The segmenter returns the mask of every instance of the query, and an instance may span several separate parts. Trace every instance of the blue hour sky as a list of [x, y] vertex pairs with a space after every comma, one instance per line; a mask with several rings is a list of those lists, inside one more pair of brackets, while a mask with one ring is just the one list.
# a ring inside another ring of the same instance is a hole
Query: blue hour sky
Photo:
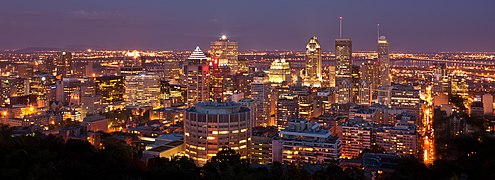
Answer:
[[4, 0], [0, 4], [0, 49], [11, 49], [29, 47], [55, 47], [84, 46], [114, 49], [168, 49], [191, 50], [197, 45], [207, 50], [209, 42], [224, 34], [239, 42], [240, 50], [275, 50], [303, 50], [308, 39], [312, 36], [317, 36], [325, 51], [334, 51], [334, 39], [338, 37], [339, 32], [338, 17], [344, 16], [344, 36], [352, 38], [354, 50], [376, 50], [376, 23], [380, 24], [382, 34], [387, 36], [390, 41], [392, 51], [421, 52], [446, 51], [495, 51], [495, 0], [309, 0], [123, 0]]

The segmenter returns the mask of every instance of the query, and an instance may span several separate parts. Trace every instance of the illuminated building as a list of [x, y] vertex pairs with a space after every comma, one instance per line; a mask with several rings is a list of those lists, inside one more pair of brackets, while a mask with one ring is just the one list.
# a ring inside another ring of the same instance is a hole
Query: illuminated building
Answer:
[[210, 64], [210, 75], [211, 79], [210, 86], [210, 100], [214, 100], [218, 98], [222, 99], [224, 101], [233, 94], [234, 90], [234, 85], [232, 80], [231, 69], [229, 66], [220, 66], [217, 59], [214, 59]]
[[338, 95], [337, 102], [343, 104], [347, 103], [352, 102], [352, 91], [353, 87], [352, 78], [352, 62], [353, 64], [352, 55], [352, 43], [351, 39], [336, 39], [335, 45], [336, 63], [336, 75], [335, 77], [336, 81], [337, 93]]
[[289, 87], [289, 93], [297, 96], [298, 98], [298, 103], [299, 109], [298, 116], [299, 118], [310, 119], [314, 117], [315, 117], [315, 112], [314, 114], [316, 102], [316, 92], [310, 91], [312, 90], [308, 87], [302, 86], [300, 78], [298, 76], [298, 80], [297, 80], [295, 85]]
[[160, 102], [162, 107], [172, 107], [184, 105], [187, 98], [186, 91], [187, 93], [187, 88], [184, 86], [179, 85], [175, 84], [171, 84], [170, 81], [166, 80], [160, 80], [160, 97], [159, 95]]
[[282, 148], [281, 147], [282, 155], [282, 162], [289, 164], [314, 164], [327, 162], [333, 160], [338, 160], [341, 152], [340, 141], [338, 137], [333, 136], [330, 131], [322, 129], [319, 124], [314, 122], [312, 123], [305, 119], [294, 119], [288, 122], [288, 126], [283, 130], [279, 132], [280, 139]]
[[234, 89], [234, 93], [243, 93], [245, 97], [247, 97], [251, 96], [250, 85], [251, 84], [253, 80], [252, 73], [237, 73], [233, 75], [233, 79]]
[[285, 83], [291, 83], [291, 75], [289, 62], [286, 62], [285, 59], [281, 59], [281, 60], [276, 59], [271, 63], [269, 73], [269, 81], [272, 83], [280, 84]]
[[324, 67], [323, 76], [322, 74], [323, 78], [322, 87], [328, 88], [330, 87], [334, 87], [336, 86], [335, 81], [335, 75], [336, 71], [335, 70], [335, 66], [331, 65], [332, 66], [326, 66]]
[[276, 127], [272, 126], [268, 126], [270, 127], [257, 127], [253, 128], [252, 133], [252, 135], [251, 158], [250, 156], [251, 163], [258, 164], [271, 164], [273, 160], [272, 158], [273, 154], [272, 149], [272, 143], [274, 138], [278, 136], [278, 132]]
[[380, 71], [379, 76], [380, 82], [380, 86], [387, 86], [391, 85], [390, 74], [390, 64], [389, 49], [389, 45], [388, 41], [385, 36], [380, 36], [378, 40], [378, 62]]
[[322, 54], [320, 45], [316, 37], [313, 36], [309, 41], [306, 46], [305, 60], [306, 62], [305, 72], [304, 83], [305, 86], [316, 87], [321, 87], [322, 77]]
[[250, 121], [251, 127], [256, 127], [256, 117], [257, 117], [256, 113], [257, 109], [256, 107], [257, 105], [253, 99], [249, 98], [246, 98], [239, 100], [238, 103], [242, 104], [240, 105], [249, 109], [250, 109], [251, 115], [251, 123]]
[[338, 125], [338, 134], [340, 138], [342, 150], [341, 149], [342, 156], [340, 157], [347, 158], [353, 158], [358, 157], [361, 152], [365, 149], [370, 147], [371, 143], [371, 135], [372, 131], [371, 124], [366, 121], [359, 121], [349, 120], [346, 122]]
[[[369, 61], [365, 63], [362, 63], [360, 68], [361, 74], [361, 79], [366, 82], [370, 92], [372, 93], [370, 97], [369, 98], [369, 102], [367, 98], [364, 102], [361, 98], [359, 101], [362, 105], [364, 103], [369, 105], [370, 101], [375, 102], [377, 97], [379, 84], [379, 68], [378, 64]], [[364, 85], [360, 83], [360, 86]], [[361, 97], [362, 95], [363, 94], [358, 95]], [[360, 91], [362, 91], [361, 88]]]
[[187, 83], [187, 101], [186, 101], [188, 108], [199, 102], [205, 101], [209, 99], [209, 81], [210, 75], [209, 66], [206, 64], [207, 58], [198, 46], [187, 60], [188, 64], [184, 66], [184, 71], [186, 75], [187, 80], [186, 85]]
[[55, 73], [56, 73], [56, 68], [57, 70], [56, 65], [54, 59], [55, 58], [48, 57], [43, 60], [43, 65], [41, 71], [49, 74], [52, 75]]
[[168, 107], [170, 108], [165, 108], [155, 109], [151, 110], [150, 115], [150, 120], [157, 120], [164, 123], [168, 123], [175, 124], [179, 122], [183, 122], [184, 118], [184, 109], [182, 108], [178, 108]]
[[380, 125], [375, 131], [376, 140], [376, 144], [384, 148], [387, 153], [394, 154], [402, 156], [409, 155], [413, 156], [417, 154], [418, 150], [418, 135], [416, 132], [414, 125], [404, 126], [392, 126]]
[[446, 64], [437, 64], [436, 63], [435, 68], [433, 71], [433, 86], [432, 90], [434, 94], [447, 94], [451, 92], [450, 81], [450, 79], [447, 68], [446, 69]]
[[468, 85], [466, 81], [467, 75], [461, 74], [451, 74], [451, 78], [450, 76], [451, 82], [451, 91], [452, 95], [456, 95], [459, 96], [465, 100], [467, 100], [469, 95], [468, 89]]
[[204, 165], [207, 161], [225, 147], [230, 148], [240, 154], [243, 159], [248, 158], [250, 153], [251, 137], [251, 127], [250, 129], [251, 114], [249, 109], [241, 106], [241, 104], [232, 102], [201, 102], [187, 109], [185, 113], [184, 125], [186, 154], [200, 165]]
[[102, 96], [101, 97], [101, 103], [104, 105], [114, 105], [119, 104], [124, 102], [125, 87], [124, 84], [124, 77], [122, 76], [100, 76], [102, 77], [97, 77], [95, 81], [96, 89], [95, 87], [96, 95]]
[[74, 66], [73, 63], [72, 54], [73, 53], [64, 51], [59, 53], [55, 61], [56, 69], [57, 76], [61, 76], [62, 78], [66, 77], [70, 77], [72, 74], [72, 70]]
[[92, 115], [84, 118], [81, 124], [81, 125], [86, 127], [87, 131], [97, 132], [100, 131], [104, 132], [108, 132], [108, 120], [106, 117], [98, 115]]
[[124, 80], [125, 87], [125, 91], [124, 98], [126, 105], [141, 106], [150, 106], [157, 109], [160, 105], [159, 99], [160, 91], [160, 77], [153, 73], [148, 72], [146, 73], [142, 73], [135, 75], [129, 75], [125, 76], [125, 82]]
[[357, 104], [364, 105], [369, 105], [369, 107], [372, 103], [372, 97], [373, 93], [372, 88], [373, 90], [372, 85], [369, 81], [365, 80], [361, 80], [358, 87], [359, 87], [358, 101]]
[[126, 67], [141, 67], [143, 65], [142, 62], [140, 53], [138, 51], [134, 50], [135, 51], [129, 51], [125, 54], [124, 59], [123, 66]]
[[358, 100], [359, 91], [359, 87], [361, 82], [360, 71], [360, 67], [358, 66], [352, 66], [351, 83], [351, 95], [350, 93], [351, 98], [350, 99], [352, 103], [358, 103], [359, 99]]
[[256, 113], [255, 122], [256, 126], [269, 126], [274, 125], [274, 123], [270, 122], [271, 108], [271, 86], [268, 78], [265, 73], [261, 72], [257, 75], [257, 76], [253, 78], [253, 82], [251, 84], [251, 96], [254, 101], [256, 105]]
[[391, 86], [384, 86], [380, 87], [378, 97], [378, 103], [388, 106], [392, 108], [403, 109], [415, 115], [419, 116], [420, 108], [421, 105], [420, 102], [419, 90], [415, 88], [415, 87], [411, 85], [394, 84]]
[[224, 35], [216, 41], [211, 42], [210, 45], [210, 49], [208, 53], [212, 55], [212, 60], [216, 58], [219, 62], [219, 65], [222, 66], [226, 65], [230, 67], [232, 71], [230, 72], [235, 73], [239, 71], [243, 72], [247, 72], [247, 67], [243, 66], [239, 66], [238, 55], [238, 43], [234, 41], [232, 41], [227, 37]]
[[483, 106], [484, 112], [484, 114], [492, 115], [493, 113], [493, 95], [489, 94], [484, 94], [482, 97]]
[[97, 95], [96, 94], [96, 86], [95, 81], [91, 80], [89, 81], [83, 82], [82, 86], [81, 84], [80, 98], [81, 110], [81, 114], [82, 118], [86, 117], [87, 114], [97, 114], [97, 112], [102, 112], [98, 110], [100, 110], [100, 106], [101, 96]]
[[280, 130], [286, 127], [288, 122], [292, 119], [297, 118], [299, 113], [297, 112], [299, 111], [298, 96], [293, 94], [282, 94], [278, 96], [278, 98], [276, 108], [276, 120], [277, 126]]

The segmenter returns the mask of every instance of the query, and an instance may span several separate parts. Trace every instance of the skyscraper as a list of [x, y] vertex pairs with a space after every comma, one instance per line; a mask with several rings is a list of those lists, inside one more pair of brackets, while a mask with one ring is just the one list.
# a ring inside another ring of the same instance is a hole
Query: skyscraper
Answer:
[[390, 64], [389, 49], [389, 45], [388, 41], [385, 36], [380, 36], [378, 40], [378, 59], [380, 70], [380, 85], [383, 86], [389, 86], [391, 85], [390, 74]]
[[210, 48], [209, 52], [212, 56], [212, 60], [217, 59], [220, 66], [226, 65], [230, 67], [232, 71], [230, 72], [233, 74], [239, 71], [243, 72], [247, 71], [247, 67], [241, 67], [239, 66], [238, 57], [238, 43], [234, 41], [231, 41], [227, 36], [223, 35], [221, 38], [216, 41], [211, 42], [210, 44]]
[[199, 102], [205, 101], [209, 99], [209, 80], [210, 76], [209, 71], [209, 66], [205, 63], [207, 62], [207, 58], [198, 46], [196, 48], [188, 59], [187, 61], [187, 65], [184, 66], [184, 71], [186, 75], [187, 93], [187, 106], [190, 107]]
[[278, 98], [276, 108], [276, 120], [277, 126], [280, 130], [281, 129], [285, 128], [288, 124], [287, 123], [291, 120], [298, 117], [299, 106], [298, 101], [298, 96], [293, 94], [280, 94]]
[[274, 124], [273, 122], [270, 122], [271, 104], [271, 86], [269, 81], [267, 75], [261, 72], [259, 72], [261, 73], [253, 78], [253, 82], [251, 84], [251, 95], [256, 105], [256, 117], [255, 122], [256, 126], [270, 126]]
[[159, 99], [160, 91], [160, 78], [157, 74], [150, 72], [143, 72], [137, 75], [129, 75], [125, 76], [125, 93], [124, 98], [127, 105], [142, 106], [150, 106], [157, 109], [160, 105]]
[[57, 57], [56, 60], [57, 76], [61, 76], [62, 78], [67, 77], [68, 77], [71, 75], [71, 71], [73, 68], [73, 64], [72, 53], [70, 52], [62, 51], [64, 52], [60, 52]]
[[317, 37], [313, 36], [309, 41], [306, 46], [306, 50], [305, 57], [306, 65], [304, 83], [305, 86], [318, 87], [322, 86], [321, 85], [322, 79], [322, 56], [321, 47], [317, 39]]
[[242, 158], [247, 158], [250, 152], [251, 136], [251, 130], [250, 126], [251, 114], [249, 109], [240, 105], [239, 103], [227, 102], [201, 102], [186, 110], [184, 122], [184, 129], [185, 135], [184, 139], [185, 143], [186, 154], [200, 165], [204, 165], [209, 159], [217, 154], [222, 148], [226, 147], [230, 148], [240, 154]]
[[286, 62], [285, 59], [277, 60], [279, 59], [275, 60], [271, 63], [269, 73], [269, 81], [272, 83], [282, 84], [283, 83], [291, 83], [291, 75], [289, 62]]
[[352, 90], [353, 86], [351, 78], [352, 78], [352, 43], [351, 39], [337, 39], [335, 43], [336, 65], [336, 78], [337, 96], [338, 94], [337, 103], [347, 103], [352, 101]]

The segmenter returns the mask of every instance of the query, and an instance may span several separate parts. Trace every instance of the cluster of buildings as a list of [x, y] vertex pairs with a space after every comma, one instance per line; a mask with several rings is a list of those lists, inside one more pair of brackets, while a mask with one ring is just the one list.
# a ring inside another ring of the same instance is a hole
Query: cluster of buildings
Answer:
[[[493, 113], [493, 95], [487, 94], [472, 98], [468, 90], [468, 78], [461, 73], [451, 71], [443, 64], [436, 65], [429, 73], [430, 80], [425, 83], [414, 81], [403, 83], [403, 78], [394, 81], [391, 69], [388, 38], [378, 36], [376, 59], [357, 64], [353, 60], [352, 39], [341, 38], [335, 40], [335, 55], [325, 57], [317, 37], [310, 37], [301, 59], [276, 57], [264, 67], [239, 55], [238, 43], [223, 36], [211, 43], [208, 51], [204, 52], [198, 46], [180, 61], [168, 62], [156, 61], [151, 53], [142, 56], [139, 51], [129, 51], [121, 56], [98, 56], [108, 59], [100, 63], [73, 57], [71, 52], [60, 52], [37, 61], [1, 69], [0, 86], [0, 122], [12, 126], [28, 127], [37, 132], [60, 135], [66, 139], [75, 138], [88, 140], [97, 147], [101, 147], [101, 134], [112, 132], [120, 139], [142, 150], [144, 159], [155, 157], [187, 156], [202, 165], [224, 148], [230, 148], [257, 164], [267, 164], [275, 162], [294, 164], [323, 164], [327, 162], [343, 162], [363, 157], [370, 167], [379, 159], [392, 159], [395, 164], [397, 157], [410, 156], [423, 157], [423, 140], [425, 123], [425, 111], [432, 112], [432, 106], [451, 114], [458, 108], [449, 103], [449, 95], [454, 95], [464, 99], [471, 114], [481, 116]], [[467, 130], [462, 119], [454, 117], [451, 121], [453, 136]], [[362, 155], [377, 148], [383, 151], [375, 154]], [[323, 62], [324, 57], [334, 59], [334, 64]]]

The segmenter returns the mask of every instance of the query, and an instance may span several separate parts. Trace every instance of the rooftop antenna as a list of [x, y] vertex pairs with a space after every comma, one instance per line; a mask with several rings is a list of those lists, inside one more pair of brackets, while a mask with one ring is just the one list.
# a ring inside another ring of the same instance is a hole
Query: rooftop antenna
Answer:
[[340, 20], [340, 38], [342, 38], [342, 28], [343, 18], [341, 15]]
[[377, 36], [379, 40], [380, 37], [380, 24], [377, 24]]

